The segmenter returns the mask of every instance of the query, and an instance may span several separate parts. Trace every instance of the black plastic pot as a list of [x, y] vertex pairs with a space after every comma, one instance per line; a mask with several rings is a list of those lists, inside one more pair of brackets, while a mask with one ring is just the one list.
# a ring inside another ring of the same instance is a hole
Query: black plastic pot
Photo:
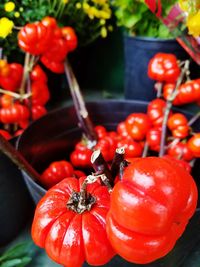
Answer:
[[[18, 232], [23, 229], [27, 222], [31, 218], [31, 214], [33, 214], [33, 202], [28, 191], [22, 175], [18, 168], [12, 163], [8, 157], [1, 153], [0, 154], [0, 214], [0, 246], [4, 246], [20, 233]], [[16, 139], [14, 139], [10, 142], [14, 145]]]
[[[68, 107], [54, 111], [43, 117], [28, 127], [21, 136], [18, 142], [18, 149], [33, 166], [40, 172], [44, 170], [48, 165], [51, 162], [55, 160], [68, 159], [69, 153], [72, 149], [74, 145], [81, 136], [81, 132], [77, 125], [77, 118], [73, 107]], [[108, 267], [134, 267], [138, 266], [157, 267], [179, 267], [191, 250], [200, 239], [200, 212], [196, 211], [184, 234], [177, 244], [172, 252], [162, 259], [147, 265], [136, 265], [125, 261], [117, 256], [114, 259], [104, 266]], [[101, 124], [105, 125], [107, 129], [115, 129], [117, 123], [125, 119], [127, 115], [133, 112], [145, 112], [147, 107], [147, 103], [138, 101], [113, 101], [104, 101], [88, 103], [87, 106], [94, 124]], [[46, 190], [24, 173], [24, 178], [26, 183], [36, 204], [41, 197], [45, 194]], [[200, 124], [198, 121], [195, 126], [200, 130]], [[193, 169], [198, 171], [197, 166]], [[84, 266], [88, 266], [86, 263]]]
[[[182, 60], [189, 59], [189, 56], [186, 52], [178, 43], [175, 39], [161, 39], [142, 37], [133, 37], [125, 35], [124, 38], [124, 45], [125, 67], [125, 99], [135, 99], [149, 101], [155, 98], [156, 93], [154, 89], [154, 81], [148, 78], [147, 73], [147, 68], [149, 61], [156, 53], [161, 52], [168, 53], [172, 53], [176, 55], [178, 59]], [[200, 73], [200, 69], [198, 65], [193, 61], [190, 66], [191, 72], [191, 78], [195, 78], [199, 77]]]

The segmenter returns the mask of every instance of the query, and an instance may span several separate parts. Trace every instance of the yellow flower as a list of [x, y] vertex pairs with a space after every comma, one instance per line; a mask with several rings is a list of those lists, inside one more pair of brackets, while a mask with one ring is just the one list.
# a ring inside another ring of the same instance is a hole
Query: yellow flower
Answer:
[[101, 25], [105, 25], [106, 23], [105, 19], [101, 19], [100, 22]]
[[20, 13], [19, 12], [15, 12], [14, 15], [16, 18], [20, 17]]
[[107, 36], [107, 31], [106, 27], [102, 27], [101, 30], [101, 36], [104, 38], [108, 37]]
[[83, 4], [83, 8], [86, 12], [90, 7], [90, 5], [88, 3], [84, 2]]
[[63, 3], [66, 4], [70, 1], [68, 0], [62, 0]]
[[94, 3], [101, 5], [105, 4], [107, 1], [108, 0], [93, 0]]
[[186, 24], [188, 28], [189, 34], [193, 35], [195, 37], [199, 37], [200, 35], [200, 9], [196, 14], [192, 15], [190, 15], [188, 16]]
[[105, 19], [110, 19], [111, 17], [111, 10], [100, 10], [99, 12], [100, 18]]
[[14, 25], [13, 21], [12, 21], [5, 17], [2, 17], [0, 20], [0, 37], [2, 38], [6, 38], [8, 34], [9, 35], [12, 31], [12, 29]]
[[183, 11], [187, 11], [189, 7], [189, 5], [188, 0], [179, 0], [179, 5], [180, 7]]
[[15, 3], [10, 1], [8, 2], [4, 5], [4, 8], [7, 13], [8, 12], [12, 12], [15, 8]]
[[79, 9], [82, 7], [81, 3], [79, 2], [76, 3], [76, 8]]

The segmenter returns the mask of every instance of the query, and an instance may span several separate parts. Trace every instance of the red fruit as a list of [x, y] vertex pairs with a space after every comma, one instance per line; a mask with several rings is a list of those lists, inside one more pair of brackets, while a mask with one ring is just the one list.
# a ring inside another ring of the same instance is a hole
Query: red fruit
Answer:
[[6, 140], [10, 140], [12, 137], [10, 133], [8, 131], [4, 130], [1, 129], [0, 131], [0, 135], [2, 135]]
[[149, 61], [148, 68], [148, 76], [152, 79], [161, 82], [176, 82], [180, 74], [180, 70], [176, 56], [172, 54], [162, 53], [158, 53]]
[[36, 105], [44, 106], [48, 101], [50, 97], [49, 89], [48, 88], [46, 84], [46, 83], [38, 81], [37, 82], [33, 82], [31, 85], [32, 95], [32, 102], [33, 106], [38, 106]]
[[195, 211], [197, 203], [197, 198], [198, 194], [196, 185], [191, 175], [183, 168], [162, 158], [154, 157], [143, 158], [137, 159], [125, 169], [122, 180], [117, 183], [112, 191], [110, 209], [107, 218], [106, 230], [112, 246], [119, 255], [128, 261], [139, 264], [144, 264], [149, 263], [166, 255], [174, 246], [176, 242], [182, 234], [189, 220]]
[[129, 135], [127, 131], [126, 124], [125, 122], [120, 122], [117, 126], [117, 132], [120, 136], [125, 137], [129, 136]]
[[149, 118], [146, 114], [142, 113], [132, 113], [126, 118], [125, 122], [127, 131], [130, 136], [135, 140], [140, 141], [144, 139], [148, 130], [150, 129], [151, 125], [150, 119]]
[[56, 161], [50, 164], [47, 169], [43, 172], [40, 178], [40, 182], [47, 188], [49, 188], [53, 186], [58, 183], [65, 178], [70, 177], [72, 177], [74, 173], [74, 170], [71, 164], [68, 162], [64, 160], [60, 161]]
[[32, 82], [35, 81], [39, 81], [45, 83], [47, 83], [47, 76], [46, 74], [40, 66], [40, 65], [37, 64], [33, 69], [30, 74], [30, 77]]
[[36, 106], [32, 106], [32, 119], [35, 120], [36, 120], [43, 116], [47, 113], [47, 111], [45, 107], [38, 105], [34, 105]]
[[187, 161], [191, 161], [194, 157], [193, 151], [190, 149], [189, 145], [185, 143], [180, 142], [173, 146], [170, 146], [167, 151], [167, 154], [175, 158], [180, 159]]
[[164, 114], [166, 107], [166, 102], [163, 100], [158, 98], [151, 101], [148, 105], [147, 114], [149, 117], [153, 125], [157, 127], [162, 126]]
[[174, 113], [168, 120], [167, 125], [168, 127], [171, 131], [173, 136], [177, 138], [184, 138], [188, 136], [190, 127], [188, 126], [188, 122], [187, 117], [180, 113]]
[[125, 149], [125, 158], [129, 158], [140, 157], [142, 154], [143, 149], [140, 143], [130, 139], [129, 138], [127, 139], [123, 138], [125, 139], [120, 140], [117, 145], [117, 147], [124, 147]]
[[195, 157], [200, 157], [200, 133], [198, 133], [196, 134], [189, 139], [188, 144], [189, 149], [191, 150]]
[[83, 143], [79, 142], [75, 147], [75, 149], [70, 155], [70, 160], [73, 165], [74, 166], [80, 168], [87, 168], [91, 167], [91, 160], [92, 150], [87, 148]]
[[146, 140], [151, 150], [158, 152], [159, 152], [160, 148], [161, 136], [161, 129], [159, 128], [154, 128], [156, 127], [152, 128], [148, 131], [146, 136]]
[[[32, 226], [32, 238], [36, 245], [45, 249], [49, 257], [62, 266], [75, 267], [81, 267], [85, 261], [90, 265], [105, 265], [115, 254], [108, 240], [106, 232], [106, 218], [110, 203], [110, 195], [107, 188], [96, 182], [87, 186], [87, 192], [86, 196], [93, 196], [96, 202], [91, 205], [90, 209], [86, 210], [79, 214], [69, 209], [68, 202], [73, 193], [76, 192], [76, 197], [80, 196], [80, 189], [84, 179], [67, 178], [49, 190], [47, 194], [42, 199], [37, 206]], [[86, 199], [86, 203], [90, 202], [90, 198]]]

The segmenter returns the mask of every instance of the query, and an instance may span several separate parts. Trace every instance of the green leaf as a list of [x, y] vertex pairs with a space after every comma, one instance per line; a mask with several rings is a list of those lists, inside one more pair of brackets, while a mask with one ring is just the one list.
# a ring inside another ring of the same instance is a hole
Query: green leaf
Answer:
[[161, 24], [158, 29], [158, 37], [163, 38], [167, 38], [171, 37], [170, 31], [168, 29], [165, 25]]
[[29, 257], [25, 257], [21, 259], [14, 259], [6, 261], [0, 265], [0, 267], [23, 267], [27, 265], [29, 262], [30, 264], [31, 258]]
[[4, 253], [0, 258], [0, 262], [1, 262], [5, 260], [10, 260], [12, 259], [19, 258], [28, 254], [30, 250], [30, 248], [32, 244], [31, 242], [26, 242], [19, 244], [5, 252]]
[[130, 17], [128, 13], [127, 16], [124, 17], [124, 25], [128, 28], [132, 27], [141, 19], [141, 15], [140, 14], [136, 14], [131, 16]]

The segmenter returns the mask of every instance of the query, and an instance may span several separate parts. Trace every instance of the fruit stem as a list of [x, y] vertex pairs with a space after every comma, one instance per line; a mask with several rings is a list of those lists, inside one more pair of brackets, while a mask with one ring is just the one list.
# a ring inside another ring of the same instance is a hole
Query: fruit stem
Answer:
[[94, 151], [91, 157], [91, 162], [95, 171], [97, 175], [100, 174], [100, 175], [104, 173], [106, 178], [102, 181], [110, 190], [114, 184], [114, 179], [110, 170], [106, 162], [101, 153], [100, 149]]
[[[119, 147], [121, 148], [117, 148], [112, 162], [111, 165], [111, 174], [114, 179], [115, 179], [115, 178], [119, 173], [121, 161], [122, 162], [124, 161], [125, 149], [124, 147]], [[114, 185], [112, 184], [111, 184], [112, 186]], [[114, 181], [113, 182], [114, 184]]]
[[[96, 177], [89, 175], [84, 181], [81, 187], [80, 192], [73, 192], [67, 203], [67, 208], [79, 214], [81, 214], [86, 211], [89, 211], [92, 207], [95, 202], [96, 202], [96, 198], [87, 192], [87, 184], [95, 182], [97, 179]], [[90, 180], [91, 177], [95, 179]]]

